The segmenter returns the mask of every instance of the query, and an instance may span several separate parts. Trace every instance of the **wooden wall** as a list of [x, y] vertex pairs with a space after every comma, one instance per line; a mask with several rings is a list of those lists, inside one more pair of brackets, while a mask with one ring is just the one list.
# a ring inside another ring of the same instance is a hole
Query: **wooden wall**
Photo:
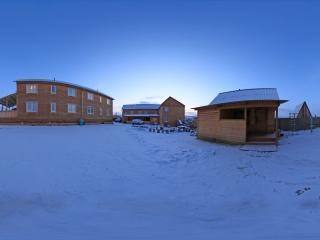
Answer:
[[198, 137], [201, 139], [213, 141], [221, 141], [235, 143], [244, 143], [246, 140], [246, 120], [232, 120], [228, 119], [224, 120], [220, 120], [219, 111], [218, 109], [204, 109], [198, 111], [198, 121], [197, 123], [198, 127], [197, 132], [198, 130]]
[[[216, 141], [221, 141], [233, 143], [245, 143], [247, 138], [247, 115], [252, 123], [252, 124], [248, 130], [251, 134], [266, 133], [271, 133], [275, 131], [275, 126], [276, 122], [275, 117], [275, 112], [279, 105], [279, 102], [275, 101], [254, 101], [250, 102], [246, 102], [231, 104], [226, 104], [222, 105], [197, 108], [198, 112], [197, 128], [198, 136], [200, 139]], [[220, 109], [236, 109], [241, 108], [245, 109], [245, 119], [220, 119]], [[246, 112], [252, 111], [251, 115]]]
[[173, 98], [171, 97], [170, 97], [164, 101], [161, 105], [159, 112], [160, 116], [160, 124], [164, 124], [166, 121], [171, 126], [176, 126], [178, 120], [184, 120], [185, 118], [185, 106]]

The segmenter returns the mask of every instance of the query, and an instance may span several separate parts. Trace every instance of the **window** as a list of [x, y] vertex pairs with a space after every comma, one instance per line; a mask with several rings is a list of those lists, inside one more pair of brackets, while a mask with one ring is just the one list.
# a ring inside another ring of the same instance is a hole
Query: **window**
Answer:
[[57, 89], [56, 85], [51, 85], [51, 94], [56, 94], [57, 90]]
[[100, 95], [99, 100], [101, 104], [102, 102], [102, 97]]
[[93, 93], [89, 93], [88, 91], [87, 96], [88, 101], [89, 100], [93, 100], [94, 98], [94, 97]]
[[70, 96], [75, 97], [76, 95], [76, 89], [74, 88], [68, 88], [68, 96]]
[[26, 104], [26, 112], [38, 112], [38, 102], [36, 101], [27, 101]]
[[99, 115], [102, 116], [103, 114], [103, 110], [100, 106], [99, 113]]
[[57, 103], [54, 102], [50, 103], [50, 111], [51, 113], [55, 113], [56, 111], [56, 104]]
[[94, 114], [94, 110], [93, 106], [88, 106], [87, 109], [87, 114], [89, 115], [93, 115]]
[[107, 104], [110, 105], [111, 103], [111, 101], [108, 97], [107, 99]]
[[242, 108], [238, 109], [224, 109], [220, 110], [220, 119], [243, 119], [245, 118], [244, 113], [244, 109], [240, 109]]
[[26, 91], [27, 95], [29, 93], [38, 93], [38, 88], [37, 84], [26, 84]]
[[76, 104], [68, 104], [68, 113], [76, 113]]

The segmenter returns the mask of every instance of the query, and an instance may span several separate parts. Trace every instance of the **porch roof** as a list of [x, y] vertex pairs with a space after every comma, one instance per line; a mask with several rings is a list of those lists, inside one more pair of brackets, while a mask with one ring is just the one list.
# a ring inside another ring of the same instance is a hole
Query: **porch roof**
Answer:
[[216, 97], [211, 101], [209, 105], [216, 105], [220, 104], [237, 102], [250, 101], [277, 101], [286, 102], [286, 100], [280, 100], [278, 93], [276, 88], [257, 88], [253, 89], [242, 89], [227, 92], [219, 93], [217, 97]]

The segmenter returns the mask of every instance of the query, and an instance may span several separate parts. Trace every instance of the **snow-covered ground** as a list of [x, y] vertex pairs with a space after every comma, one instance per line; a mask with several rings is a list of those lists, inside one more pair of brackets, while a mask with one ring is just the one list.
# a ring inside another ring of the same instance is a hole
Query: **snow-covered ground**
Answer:
[[185, 240], [220, 239], [311, 239], [320, 240], [320, 130], [301, 132], [295, 135], [285, 135], [281, 140], [277, 152], [263, 152], [241, 151], [239, 147], [205, 142], [197, 139], [186, 133], [158, 134], [128, 125], [116, 124], [110, 125], [65, 126], [0, 126], [1, 147], [0, 166], [0, 239], [9, 240], [66, 239], [70, 240], [123, 239], [181, 239]]

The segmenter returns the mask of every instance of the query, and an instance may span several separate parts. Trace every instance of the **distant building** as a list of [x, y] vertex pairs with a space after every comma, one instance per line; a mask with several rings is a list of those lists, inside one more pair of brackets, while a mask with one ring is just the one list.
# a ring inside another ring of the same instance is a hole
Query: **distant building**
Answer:
[[140, 119], [148, 123], [155, 124], [168, 124], [171, 126], [176, 126], [178, 120], [184, 120], [185, 116], [185, 105], [175, 99], [169, 96], [162, 104], [135, 104], [123, 105], [122, 110], [122, 118], [123, 122], [130, 123], [134, 119]]
[[312, 115], [306, 102], [305, 100], [304, 102], [300, 104], [297, 106], [296, 107], [294, 113], [296, 118], [304, 119], [308, 119], [309, 120], [312, 116]]
[[286, 131], [292, 131], [305, 130], [313, 128], [319, 126], [319, 118], [313, 117], [311, 112], [306, 102], [305, 101], [300, 104], [293, 110], [289, 111], [289, 113], [284, 117], [279, 118], [279, 129]]
[[278, 108], [280, 104], [286, 102], [286, 100], [280, 100], [276, 88], [258, 88], [256, 89], [249, 89], [239, 90], [221, 93], [208, 105], [200, 107], [194, 108], [198, 113], [197, 127], [198, 137], [205, 140], [235, 143], [260, 142], [277, 142], [277, 128]]
[[92, 89], [70, 83], [53, 80], [33, 79], [16, 80], [17, 89], [16, 93], [7, 96], [0, 99], [0, 123], [19, 123], [48, 124], [56, 123], [60, 124], [69, 123], [79, 123], [80, 119], [90, 123], [112, 123], [113, 102], [113, 98], [107, 95]]

